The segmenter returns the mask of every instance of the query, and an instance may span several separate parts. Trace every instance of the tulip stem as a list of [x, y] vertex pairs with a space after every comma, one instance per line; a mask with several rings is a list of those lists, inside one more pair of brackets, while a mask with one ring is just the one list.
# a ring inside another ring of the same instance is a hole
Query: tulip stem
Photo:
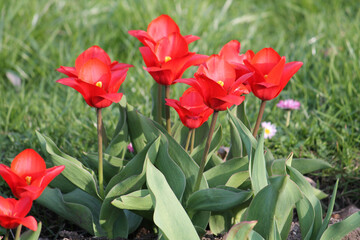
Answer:
[[103, 177], [103, 162], [102, 135], [102, 119], [101, 108], [97, 108], [97, 125], [98, 143], [98, 166], [98, 175], [99, 187], [99, 191], [101, 198], [104, 198], [104, 194]]
[[190, 154], [191, 154], [194, 148], [195, 137], [195, 133], [196, 129], [194, 127], [191, 140]]
[[199, 190], [203, 174], [205, 167], [207, 157], [211, 142], [215, 127], [218, 115], [218, 111], [214, 111], [212, 119], [208, 136], [203, 154], [203, 156], [200, 165], [196, 181], [195, 183], [193, 192], [195, 192]]
[[162, 124], [162, 85], [158, 84], [158, 90], [157, 107], [157, 121], [161, 126]]
[[190, 144], [191, 135], [193, 134], [193, 130], [195, 129], [189, 129], [189, 131], [187, 137], [185, 148], [185, 151], [188, 151], [188, 148]]
[[291, 111], [292, 110], [287, 110], [286, 126], [287, 127], [288, 127], [290, 123]]
[[8, 240], [9, 239], [9, 235], [10, 231], [9, 229], [6, 229], [5, 240]]
[[19, 240], [20, 238], [21, 231], [22, 225], [21, 223], [17, 228], [15, 238], [15, 240]]
[[262, 119], [266, 104], [266, 102], [264, 99], [261, 103], [261, 104], [258, 115], [255, 127], [253, 132], [253, 136], [256, 138], [260, 125]]
[[[166, 127], [169, 134], [171, 135], [171, 125], [170, 112], [170, 108], [167, 104], [165, 107], [166, 124]], [[170, 98], [170, 85], [166, 85], [165, 88], [165, 98], [168, 99]]]

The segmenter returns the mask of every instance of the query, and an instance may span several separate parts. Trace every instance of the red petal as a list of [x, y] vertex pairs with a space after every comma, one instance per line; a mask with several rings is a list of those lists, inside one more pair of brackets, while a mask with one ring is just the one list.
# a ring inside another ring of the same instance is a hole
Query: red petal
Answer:
[[257, 63], [257, 64], [266, 63], [278, 63], [276, 62], [280, 61], [281, 57], [274, 49], [270, 48], [265, 48], [261, 50], [252, 58], [251, 62], [252, 64]]
[[117, 93], [121, 85], [124, 81], [127, 75], [127, 73], [128, 69], [122, 69], [124, 70], [120, 70], [112, 72], [111, 77], [111, 78], [108, 89], [107, 90], [108, 93]]
[[19, 223], [32, 230], [32, 231], [36, 231], [38, 226], [37, 223], [36, 219], [32, 216], [27, 216], [29, 217], [26, 217], [20, 220]]
[[25, 197], [26, 198], [21, 198], [17, 201], [13, 210], [14, 213], [17, 213], [17, 217], [21, 217], [22, 218], [26, 216], [29, 212], [32, 206], [32, 202], [31, 198]]
[[89, 60], [85, 63], [82, 66], [79, 70], [79, 74], [78, 78], [85, 82], [89, 83], [90, 84], [94, 84], [99, 81], [101, 77], [105, 75], [110, 73], [110, 69], [108, 65], [105, 64], [101, 61], [97, 59], [93, 59]]
[[67, 76], [72, 77], [76, 77], [77, 79], [78, 74], [75, 68], [74, 67], [70, 67], [62, 66], [61, 67], [57, 69], [57, 71], [67, 75]]
[[0, 164], [0, 174], [9, 186], [15, 197], [19, 197], [18, 193], [17, 191], [18, 187], [24, 186], [28, 186], [27, 185], [25, 178], [19, 176], [15, 173], [8, 167], [2, 164]]
[[160, 67], [160, 65], [159, 60], [158, 60], [156, 55], [153, 53], [149, 47], [140, 47], [139, 49], [144, 61], [146, 66], [148, 67], [152, 67], [155, 66]]
[[219, 56], [230, 63], [233, 64], [241, 63], [241, 59], [242, 60], [239, 55], [241, 45], [239, 44], [241, 43], [236, 40], [233, 40], [223, 46], [219, 53]]
[[285, 64], [285, 57], [282, 57], [281, 59], [276, 66], [272, 69], [271, 70], [268, 75], [266, 79], [265, 78], [265, 82], [270, 83], [277, 85], [280, 85], [281, 76], [282, 76]]
[[78, 72], [79, 72], [83, 65], [88, 61], [92, 59], [97, 59], [102, 62], [106, 65], [110, 65], [111, 63], [110, 57], [108, 55], [104, 50], [97, 46], [93, 46], [91, 47], [79, 55], [75, 62], [75, 67]]
[[200, 37], [192, 35], [187, 35], [185, 36], [184, 37], [186, 41], [188, 45], [189, 44], [195, 41], [200, 39]]
[[171, 57], [173, 59], [182, 57], [188, 54], [188, 46], [185, 39], [178, 33], [173, 33], [167, 37], [163, 38], [159, 41], [155, 47], [155, 53], [157, 57], [160, 62], [165, 62], [165, 58], [167, 57]]
[[149, 48], [153, 49], [156, 43], [155, 42], [152, 38], [153, 37], [149, 36], [147, 32], [142, 30], [132, 30], [128, 31], [129, 34], [137, 38], [140, 42], [146, 46], [151, 47]]
[[11, 164], [11, 170], [15, 173], [22, 178], [24, 178], [27, 176], [31, 176], [38, 173], [43, 171], [46, 169], [46, 165], [44, 160], [43, 159], [37, 152], [32, 149], [26, 149], [17, 155], [14, 159]]
[[174, 75], [172, 71], [168, 69], [164, 69], [156, 67], [150, 67], [146, 68], [144, 67], [145, 70], [148, 71], [153, 78], [158, 84], [165, 85], [169, 85], [173, 84], [174, 79], [175, 81]]
[[285, 65], [281, 79], [281, 88], [283, 89], [294, 74], [300, 69], [303, 64], [302, 62], [289, 62], [291, 63], [286, 63]]
[[157, 42], [161, 39], [175, 32], [180, 33], [180, 30], [178, 26], [173, 19], [172, 19], [167, 15], [162, 15], [151, 21], [151, 22], [148, 26], [147, 31], [148, 35], [153, 38], [155, 42]]

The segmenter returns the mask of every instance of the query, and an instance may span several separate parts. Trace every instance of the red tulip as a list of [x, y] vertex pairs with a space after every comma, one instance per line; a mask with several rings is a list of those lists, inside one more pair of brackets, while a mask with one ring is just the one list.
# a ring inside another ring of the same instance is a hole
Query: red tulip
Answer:
[[201, 126], [205, 122], [208, 120], [209, 116], [213, 113], [213, 109], [209, 108], [204, 104], [202, 96], [193, 88], [189, 88], [183, 93], [182, 97], [180, 97], [179, 101], [172, 99], [165, 99], [167, 105], [172, 107], [176, 110], [179, 115], [180, 119], [185, 126], [191, 129], [197, 128]]
[[273, 99], [279, 95], [290, 79], [300, 68], [304, 64], [301, 62], [294, 62], [286, 63], [285, 57], [281, 57], [274, 49], [270, 48], [265, 48], [261, 50], [250, 59], [245, 59], [244, 62], [249, 69], [254, 72], [252, 77], [249, 81], [251, 89], [255, 96], [259, 98], [264, 101]]
[[205, 63], [199, 67], [198, 71], [194, 74], [195, 78], [187, 79], [179, 79], [174, 82], [181, 82], [189, 85], [195, 88], [202, 96], [206, 105], [216, 111], [221, 111], [225, 110], [233, 105], [238, 105], [242, 103], [245, 98], [242, 94], [248, 94], [249, 90], [243, 84], [253, 73], [249, 73], [245, 74], [238, 79], [236, 77], [235, 69], [221, 57], [218, 55], [211, 55]]
[[11, 198], [6, 199], [0, 196], [0, 225], [7, 229], [11, 229], [15, 228], [21, 224], [25, 226], [33, 231], [37, 231], [37, 223], [34, 217], [31, 216], [25, 217], [29, 212], [32, 206], [32, 200], [28, 197], [18, 200]]
[[57, 82], [71, 87], [80, 92], [89, 106], [99, 108], [104, 108], [110, 106], [112, 102], [119, 102], [121, 99], [123, 94], [117, 92], [125, 79], [128, 69], [133, 66], [115, 61], [111, 62], [110, 58], [104, 50], [97, 46], [92, 46], [78, 56], [75, 62], [75, 67], [68, 67], [62, 66], [56, 70], [65, 74], [70, 78], [59, 79]]
[[37, 199], [42, 193], [49, 183], [58, 175], [64, 170], [65, 166], [57, 166], [47, 169], [45, 162], [41, 156], [37, 152], [32, 149], [26, 149], [17, 155], [14, 159], [11, 164], [11, 168], [3, 164], [0, 164], [0, 174], [4, 179], [7, 183], [11, 189], [16, 198], [30, 197], [33, 200]]
[[162, 85], [169, 85], [173, 84], [173, 81], [181, 77], [186, 69], [193, 65], [198, 65], [202, 63], [206, 60], [207, 56], [197, 54], [188, 50], [188, 44], [200, 38], [192, 35], [182, 36], [176, 23], [167, 15], [162, 15], [155, 19], [150, 23], [146, 32], [142, 30], [133, 30], [129, 31], [129, 34], [135, 37], [144, 44], [144, 47], [140, 47], [140, 51], [147, 67], [143, 69], [149, 72], [156, 82]]

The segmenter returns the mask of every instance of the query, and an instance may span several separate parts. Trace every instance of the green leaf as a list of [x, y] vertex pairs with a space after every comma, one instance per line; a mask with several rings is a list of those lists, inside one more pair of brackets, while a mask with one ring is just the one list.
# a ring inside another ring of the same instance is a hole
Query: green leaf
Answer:
[[153, 205], [149, 190], [145, 189], [142, 189], [119, 197], [113, 200], [112, 203], [115, 206], [122, 209], [148, 211], [153, 210]]
[[249, 173], [252, 185], [252, 191], [253, 189], [255, 195], [262, 189], [268, 185], [266, 166], [264, 154], [264, 131], [260, 136], [260, 138], [254, 155], [249, 164], [251, 168], [250, 173]]
[[39, 239], [42, 227], [42, 223], [40, 222], [39, 221], [38, 226], [36, 231], [29, 230], [25, 232], [20, 236], [20, 240], [37, 240]]
[[328, 210], [325, 218], [320, 229], [319, 228], [318, 234], [316, 239], [319, 240], [324, 232], [328, 227], [329, 223], [333, 210], [335, 202], [336, 196], [339, 180], [338, 178], [335, 184], [331, 199], [329, 203]]
[[310, 239], [313, 229], [315, 216], [315, 211], [309, 200], [305, 197], [299, 201], [296, 205], [296, 209], [298, 216], [300, 225], [300, 229], [302, 234], [302, 239], [306, 240]]
[[209, 221], [209, 226], [212, 233], [217, 234], [224, 233], [229, 230], [232, 224], [231, 221], [232, 215], [230, 211], [225, 211], [221, 212], [212, 212]]
[[228, 181], [231, 176], [236, 173], [242, 171], [244, 171], [248, 170], [248, 160], [247, 156], [242, 158], [236, 158], [229, 160], [226, 161], [221, 164], [214, 167], [204, 172], [204, 175], [206, 178], [210, 187], [215, 187], [221, 185], [225, 185]]
[[[189, 128], [185, 127], [182, 123], [181, 121], [176, 121], [174, 125], [172, 127], [172, 135], [175, 140], [182, 146], [185, 146], [189, 130]], [[195, 148], [204, 142], [204, 139], [206, 139], [209, 130], [209, 126], [208, 122], [205, 122], [205, 123], [195, 130], [195, 135], [194, 148]]]
[[249, 177], [249, 172], [247, 171], [242, 171], [240, 172], [234, 173], [229, 179], [226, 183], [225, 185], [231, 187], [237, 188], [245, 182]]
[[112, 156], [118, 156], [123, 159], [127, 150], [128, 140], [128, 128], [126, 120], [126, 111], [125, 107], [126, 105], [126, 101], [125, 97], [123, 97], [120, 102], [119, 107], [119, 120], [114, 133], [113, 137], [105, 151], [105, 153], [106, 153]]
[[328, 228], [321, 237], [320, 240], [339, 240], [341, 239], [349, 233], [359, 227], [360, 227], [360, 212], [356, 212], [344, 220], [340, 222], [334, 224], [328, 227]]
[[99, 215], [101, 203], [100, 200], [78, 189], [77, 189], [72, 192], [62, 195], [59, 189], [46, 188], [40, 197], [35, 201], [44, 206], [57, 214], [62, 217], [74, 223], [89, 233], [93, 235], [102, 236], [104, 233], [99, 224]]
[[[329, 163], [323, 160], [319, 159], [306, 159], [300, 158], [302, 159], [293, 158], [291, 166], [296, 169], [301, 173], [304, 174], [313, 172], [328, 168], [332, 167]], [[273, 169], [277, 169], [284, 164], [285, 159], [277, 159], [275, 160], [270, 162], [267, 164], [272, 164], [271, 168]]]
[[166, 237], [168, 239], [199, 239], [196, 230], [186, 212], [166, 181], [164, 175], [149, 161], [147, 161], [146, 175], [147, 185], [153, 199], [155, 207], [154, 216], [154, 220], [155, 224], [159, 227]]
[[206, 189], [200, 190], [192, 194], [189, 199], [186, 207], [187, 211], [224, 211], [232, 208], [239, 205], [247, 200], [252, 196], [252, 192], [229, 188], [225, 189], [217, 188]]
[[76, 159], [60, 151], [55, 144], [51, 139], [43, 135], [38, 132], [36, 132], [38, 138], [42, 147], [43, 151], [47, 152], [50, 156], [47, 160], [56, 166], [65, 165], [65, 169], [63, 170], [61, 174], [77, 187], [86, 192], [100, 199], [97, 188], [97, 183], [95, 173], [90, 169], [84, 167], [82, 163]]
[[249, 235], [249, 240], [264, 240], [264, 239], [261, 235], [254, 231], [251, 231]]
[[256, 225], [257, 221], [251, 221], [249, 222], [241, 222], [237, 224], [234, 225], [230, 230], [224, 237], [224, 240], [243, 240], [248, 239], [248, 236], [254, 227]]
[[252, 201], [248, 209], [248, 214], [246, 218], [247, 221], [253, 220], [257, 220], [258, 222], [254, 229], [261, 235], [266, 239], [274, 239], [274, 230], [275, 232], [274, 225], [275, 218], [277, 221], [277, 226], [282, 233], [282, 230], [286, 224], [289, 214], [292, 211], [295, 204], [302, 197], [301, 193], [295, 184], [291, 181], [289, 176], [280, 176], [271, 179], [270, 184], [265, 187], [259, 191]]

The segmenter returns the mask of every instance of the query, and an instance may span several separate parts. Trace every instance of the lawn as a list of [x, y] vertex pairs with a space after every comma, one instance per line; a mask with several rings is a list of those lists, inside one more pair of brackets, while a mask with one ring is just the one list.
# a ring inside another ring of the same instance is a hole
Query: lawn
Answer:
[[[42, 154], [35, 130], [50, 136], [63, 151], [79, 158], [84, 151], [96, 151], [96, 114], [76, 91], [54, 82], [64, 76], [55, 70], [61, 65], [72, 67], [77, 56], [92, 45], [98, 45], [108, 52], [111, 58], [120, 62], [133, 64], [121, 89], [130, 104], [136, 107], [146, 116], [150, 115], [152, 103], [150, 89], [154, 82], [150, 75], [142, 68], [144, 64], [138, 48], [142, 45], [126, 32], [135, 29], [145, 29], [150, 21], [161, 14], [168, 14], [179, 24], [182, 34], [198, 35], [201, 39], [191, 45], [191, 50], [203, 54], [211, 55], [218, 52], [224, 44], [233, 39], [240, 40], [243, 54], [248, 48], [256, 52], [265, 47], [272, 47], [289, 61], [302, 61], [304, 65], [289, 83], [279, 97], [269, 102], [263, 120], [276, 124], [278, 133], [265, 143], [277, 158], [283, 158], [293, 151], [295, 157], [318, 158], [324, 159], [333, 165], [333, 169], [322, 172], [324, 176], [342, 175], [342, 183], [351, 184], [359, 180], [360, 144], [360, 96], [357, 92], [360, 80], [360, 2], [356, 0], [348, 1], [275, 0], [271, 1], [217, 1], [205, 0], [197, 2], [189, 0], [180, 1], [150, 0], [145, 1], [131, 0], [80, 0], [76, 1], [56, 0], [2, 0], [0, 6], [0, 161], [8, 164], [15, 155], [26, 148], [33, 148]], [[278, 100], [291, 98], [301, 102], [301, 110], [293, 111], [290, 126], [285, 128], [285, 112], [276, 107]], [[110, 135], [115, 128], [118, 116], [117, 106], [113, 105], [103, 111], [104, 123]], [[246, 105], [251, 124], [255, 124], [260, 101], [253, 96], [247, 96]], [[342, 194], [355, 199], [360, 195], [360, 189], [344, 189]], [[178, 98], [185, 86], [178, 84], [171, 94], [171, 98]], [[219, 118], [224, 128], [228, 130], [226, 116], [223, 112]], [[230, 136], [227, 131], [222, 145], [227, 146]], [[194, 67], [183, 76], [190, 77], [196, 69]], [[20, 80], [21, 84], [13, 84], [13, 80]], [[174, 110], [171, 117], [177, 117]]]

